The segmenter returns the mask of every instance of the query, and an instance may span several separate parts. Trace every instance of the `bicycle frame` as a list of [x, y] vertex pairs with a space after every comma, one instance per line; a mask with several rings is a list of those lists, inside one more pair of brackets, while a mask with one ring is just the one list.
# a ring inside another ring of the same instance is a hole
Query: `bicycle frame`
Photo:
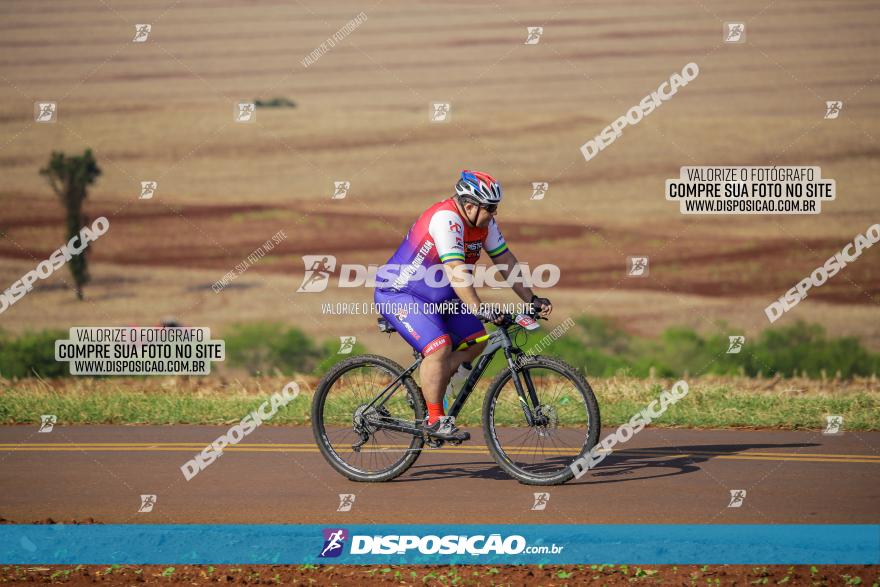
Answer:
[[[521, 369], [518, 359], [526, 354], [512, 342], [508, 327], [500, 327], [495, 331], [472, 340], [461, 343], [455, 350], [461, 350], [482, 342], [487, 342], [486, 348], [478, 357], [468, 378], [463, 384], [452, 405], [449, 410], [449, 416], [456, 417], [460, 412], [496, 353], [499, 349], [503, 350], [528, 426], [534, 426], [536, 422], [532, 408], [537, 408], [539, 404], [534, 385], [528, 372]], [[366, 407], [381, 408], [401, 386], [404, 378], [410, 376], [419, 366], [424, 359], [419, 353], [416, 353], [416, 360], [381, 391]], [[422, 430], [396, 419], [392, 422], [384, 419], [380, 421], [370, 421], [376, 426], [408, 433], [418, 436], [422, 434]], [[525, 388], [520, 380], [521, 374], [526, 383]], [[532, 407], [527, 400], [527, 394]]]

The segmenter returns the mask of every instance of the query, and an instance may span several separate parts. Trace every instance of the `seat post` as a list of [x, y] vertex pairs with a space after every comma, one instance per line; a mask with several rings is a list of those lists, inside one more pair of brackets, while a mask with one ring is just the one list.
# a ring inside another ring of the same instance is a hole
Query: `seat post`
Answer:
[[385, 333], [391, 333], [396, 332], [396, 330], [391, 323], [387, 321], [384, 317], [379, 317], [377, 320], [379, 331]]

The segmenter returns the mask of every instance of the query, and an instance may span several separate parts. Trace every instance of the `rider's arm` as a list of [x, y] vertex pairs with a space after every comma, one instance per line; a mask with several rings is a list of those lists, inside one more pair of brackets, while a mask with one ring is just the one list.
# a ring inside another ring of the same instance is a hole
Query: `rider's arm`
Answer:
[[[495, 219], [493, 218], [488, 225], [488, 229], [484, 244], [484, 248], [494, 263], [505, 280], [507, 280], [512, 270], [518, 262], [516, 258], [508, 248], [505, 240]], [[511, 287], [523, 301], [530, 302], [533, 295], [531, 289], [520, 283], [515, 283]]]
[[[537, 298], [532, 289], [526, 286], [519, 281], [515, 281], [511, 286], [516, 293], [524, 302], [533, 303], [540, 309], [539, 315], [545, 318], [552, 312], [552, 304], [545, 298]], [[492, 258], [494, 262], [499, 268], [499, 273], [507, 280], [514, 267], [518, 264], [518, 259], [508, 250]]]
[[439, 259], [444, 266], [447, 278], [459, 298], [470, 307], [472, 313], [477, 313], [481, 302], [473, 285], [473, 279], [468, 280], [470, 273], [465, 265], [464, 234], [464, 226], [460, 217], [453, 212], [444, 210], [434, 214], [429, 223], [429, 232], [434, 241]]
[[465, 304], [471, 308], [471, 312], [476, 313], [482, 303], [473, 285], [473, 279], [466, 279], [470, 273], [466, 267], [464, 261], [458, 260], [447, 261], [444, 265], [447, 277], [456, 294]]
[[[497, 223], [494, 218], [489, 222], [487, 234], [484, 240], [484, 248], [504, 278], [507, 281], [513, 269], [519, 262], [509, 249]], [[539, 314], [546, 319], [552, 310], [552, 306], [547, 298], [537, 298], [531, 289], [520, 282], [515, 282], [511, 287], [524, 302], [535, 304], [540, 308]]]
[[[499, 272], [506, 281], [514, 267], [518, 264], [518, 260], [509, 249], [492, 259], [494, 264], [499, 267]], [[530, 288], [517, 281], [510, 286], [518, 296], [525, 302], [530, 302], [534, 294]]]

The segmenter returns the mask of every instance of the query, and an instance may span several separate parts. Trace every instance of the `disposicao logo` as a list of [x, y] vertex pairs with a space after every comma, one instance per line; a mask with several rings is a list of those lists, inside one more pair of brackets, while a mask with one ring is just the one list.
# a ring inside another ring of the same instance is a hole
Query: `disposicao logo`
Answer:
[[406, 555], [413, 551], [423, 555], [476, 555], [560, 554], [565, 546], [553, 544], [528, 545], [525, 537], [518, 535], [503, 536], [497, 533], [485, 535], [405, 535], [368, 535], [350, 534], [348, 530], [341, 528], [323, 529], [324, 545], [317, 558], [339, 557], [345, 549], [345, 542], [350, 542], [347, 553], [352, 556], [363, 555]]
[[319, 554], [319, 558], [326, 558], [337, 557], [341, 555], [344, 549], [344, 544], [348, 537], [348, 530], [341, 528], [334, 529], [323, 529], [324, 543], [322, 550]]

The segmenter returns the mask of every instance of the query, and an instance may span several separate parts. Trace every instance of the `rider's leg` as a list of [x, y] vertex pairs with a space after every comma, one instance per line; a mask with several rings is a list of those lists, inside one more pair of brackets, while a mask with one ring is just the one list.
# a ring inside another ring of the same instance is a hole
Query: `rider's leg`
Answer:
[[481, 342], [465, 349], [453, 351], [450, 357], [450, 366], [449, 377], [451, 377], [458, 369], [461, 364], [465, 362], [471, 363], [485, 348], [487, 342]]
[[443, 415], [443, 397], [452, 373], [449, 366], [452, 354], [451, 346], [448, 342], [425, 355], [420, 367], [420, 377], [422, 390], [429, 412], [429, 424], [433, 423], [439, 416]]
[[[457, 348], [461, 343], [476, 339], [485, 335], [486, 331], [481, 321], [471, 314], [460, 310], [444, 316], [444, 321], [454, 343], [452, 348]], [[474, 359], [485, 349], [486, 343], [482, 342], [462, 349], [453, 351], [450, 361], [450, 378], [463, 362], [470, 362]]]
[[[400, 335], [417, 351], [421, 353], [424, 358], [420, 368], [420, 377], [423, 394], [429, 410], [429, 422], [433, 423], [438, 417], [443, 415], [443, 397], [451, 375], [463, 361], [475, 356], [475, 350], [469, 349], [465, 352], [456, 352], [454, 369], [451, 362], [453, 353], [452, 337], [449, 333], [449, 325], [440, 314], [430, 313], [421, 301], [409, 294], [394, 292], [387, 292], [377, 289], [374, 295], [375, 301], [382, 307], [404, 309], [395, 313], [383, 312], [383, 316], [392, 324]], [[456, 341], [471, 340], [483, 332], [481, 323], [470, 315], [473, 322], [463, 328], [456, 329]]]
[[424, 359], [421, 364], [420, 371], [423, 392], [428, 407], [427, 430], [431, 435], [448, 441], [462, 442], [470, 439], [470, 434], [466, 431], [458, 429], [451, 419], [444, 418], [443, 396], [449, 380], [449, 367], [452, 354], [451, 338], [447, 333], [427, 344], [423, 352]]

